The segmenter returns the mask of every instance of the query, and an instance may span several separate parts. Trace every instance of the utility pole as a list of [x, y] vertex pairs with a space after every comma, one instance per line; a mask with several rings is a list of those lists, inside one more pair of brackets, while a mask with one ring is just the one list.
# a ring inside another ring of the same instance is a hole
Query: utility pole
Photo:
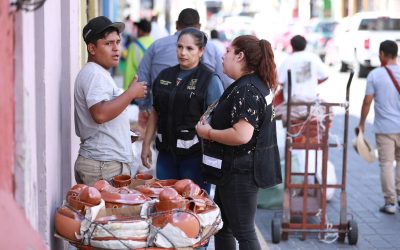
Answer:
[[169, 33], [170, 35], [171, 33], [171, 29], [170, 31], [171, 23], [171, 17], [170, 12], [171, 14], [171, 4], [170, 0], [166, 0], [165, 3], [165, 24], [166, 28]]

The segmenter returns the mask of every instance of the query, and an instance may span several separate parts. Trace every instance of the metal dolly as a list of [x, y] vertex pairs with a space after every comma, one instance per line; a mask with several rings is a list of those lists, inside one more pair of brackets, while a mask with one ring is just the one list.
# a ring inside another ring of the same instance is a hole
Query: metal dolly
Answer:
[[[319, 123], [307, 118], [302, 125], [303, 136], [297, 139], [289, 132], [296, 132], [299, 130], [298, 125], [293, 125], [290, 117], [292, 106], [301, 106], [305, 107], [309, 117], [312, 106], [316, 104], [312, 102], [291, 102], [291, 73], [289, 69], [288, 74], [288, 80], [287, 125], [287, 132], [285, 150], [285, 175], [283, 205], [283, 211], [282, 218], [273, 218], [271, 225], [272, 243], [278, 243], [282, 240], [288, 240], [289, 233], [297, 232], [301, 232], [301, 239], [305, 241], [307, 233], [318, 233], [320, 237], [324, 237], [329, 234], [335, 234], [338, 240], [344, 242], [346, 236], [350, 245], [357, 245], [358, 237], [358, 225], [354, 219], [347, 220], [346, 180], [349, 115], [348, 107], [350, 87], [354, 73], [351, 73], [348, 80], [346, 90], [346, 103], [319, 103], [324, 109], [325, 115], [323, 121]], [[341, 184], [327, 184], [327, 168], [329, 148], [341, 146], [343, 150]], [[345, 113], [343, 143], [328, 143], [329, 134], [330, 122], [329, 115], [333, 107], [345, 107]], [[327, 216], [327, 199], [326, 194], [328, 188], [340, 189], [340, 220], [338, 224], [334, 224], [328, 223]], [[305, 150], [305, 168], [304, 172], [294, 172], [292, 168], [292, 150]], [[319, 182], [316, 177], [318, 160], [318, 151], [322, 151], [322, 181]], [[309, 163], [309, 151], [315, 151], [316, 158], [314, 171], [310, 172]], [[322, 125], [324, 128], [321, 134], [315, 127]], [[319, 216], [319, 221], [310, 222]], [[315, 139], [315, 131], [317, 131], [318, 140]]]

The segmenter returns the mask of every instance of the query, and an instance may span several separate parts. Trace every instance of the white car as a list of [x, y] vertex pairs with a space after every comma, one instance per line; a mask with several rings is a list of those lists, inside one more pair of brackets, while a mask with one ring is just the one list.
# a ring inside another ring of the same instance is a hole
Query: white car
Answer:
[[379, 55], [379, 47], [381, 42], [385, 40], [393, 40], [400, 43], [400, 13], [368, 12], [360, 12], [350, 17], [346, 17], [337, 27], [334, 34], [335, 43], [338, 50], [338, 54], [341, 65], [341, 72], [345, 72], [348, 68], [352, 68], [359, 77], [366, 77], [369, 72], [372, 68], [380, 66]]

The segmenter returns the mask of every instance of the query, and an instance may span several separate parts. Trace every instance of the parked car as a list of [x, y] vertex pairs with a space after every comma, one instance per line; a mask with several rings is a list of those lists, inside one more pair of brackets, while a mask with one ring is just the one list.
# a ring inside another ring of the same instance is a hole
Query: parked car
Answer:
[[228, 16], [224, 18], [223, 23], [218, 26], [217, 29], [219, 30], [222, 37], [224, 39], [231, 41], [238, 36], [243, 35], [256, 35], [254, 18], [253, 18], [249, 16]]
[[273, 37], [272, 41], [272, 45], [275, 50], [282, 51], [289, 53], [292, 52], [292, 48], [290, 42], [291, 38], [296, 35], [302, 35], [306, 37], [307, 37], [308, 34], [310, 29], [308, 25], [308, 23], [305, 23], [299, 20], [292, 20], [292, 21], [286, 24], [281, 25], [279, 24], [275, 24], [281, 26], [280, 32], [279, 32]]
[[340, 72], [343, 72], [352, 67], [359, 77], [366, 77], [369, 72], [372, 68], [380, 66], [379, 53], [379, 46], [382, 41], [387, 40], [392, 40], [400, 42], [400, 13], [366, 12], [361, 12], [349, 17], [345, 18], [338, 26], [334, 33], [335, 41], [337, 48], [339, 60], [341, 64]]
[[307, 35], [306, 40], [307, 38], [307, 49], [312, 52], [320, 56], [320, 57], [324, 62], [325, 58], [326, 52], [326, 47], [328, 43], [333, 36], [333, 32], [337, 24], [337, 22], [333, 20], [316, 20], [311, 27], [311, 32]]

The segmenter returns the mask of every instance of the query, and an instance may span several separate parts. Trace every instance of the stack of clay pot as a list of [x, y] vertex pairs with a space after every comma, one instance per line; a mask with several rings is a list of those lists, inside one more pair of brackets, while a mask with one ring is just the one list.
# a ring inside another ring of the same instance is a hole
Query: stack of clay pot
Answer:
[[133, 206], [142, 205], [144, 202], [152, 200], [139, 191], [132, 189], [127, 188], [129, 187], [123, 186], [118, 188], [113, 186], [105, 180], [100, 180], [94, 183], [94, 187], [101, 193], [101, 197], [105, 202], [106, 208], [115, 208], [129, 206]]
[[82, 184], [77, 184], [72, 187], [67, 193], [66, 198], [66, 204], [59, 208], [58, 209], [55, 214], [55, 228], [57, 233], [62, 236], [72, 241], [77, 241], [78, 239], [76, 236], [80, 234], [80, 227], [81, 223], [84, 218], [85, 212], [88, 207], [92, 207], [100, 204], [101, 200], [101, 194], [96, 188], [92, 187]]
[[193, 239], [199, 237], [201, 232], [201, 227], [200, 222], [196, 214], [210, 210], [215, 208], [214, 203], [210, 200], [205, 192], [199, 186], [189, 179], [185, 179], [174, 182], [174, 184], [168, 187], [164, 187], [159, 194], [159, 198], [155, 205], [155, 212], [152, 216], [152, 225], [161, 229], [169, 224], [178, 228], [184, 232], [186, 236]]
[[[168, 234], [172, 238], [177, 234], [189, 240], [183, 246], [192, 246], [212, 235], [204, 233], [204, 229], [209, 226], [215, 227], [214, 233], [222, 227], [219, 209], [214, 202], [209, 199], [208, 194], [192, 181], [188, 179], [180, 180], [156, 180], [147, 176], [137, 176], [143, 181], [141, 185], [131, 185], [131, 180], [129, 176], [115, 176], [111, 184], [104, 180], [97, 181], [92, 188], [82, 184], [75, 185], [67, 192], [65, 204], [56, 211], [55, 218], [55, 228], [57, 234], [77, 245], [81, 244], [110, 249], [116, 249], [128, 245], [132, 248], [141, 247], [154, 247], [167, 248], [174, 240], [168, 238]], [[139, 211], [135, 218], [122, 216], [118, 214], [109, 214], [112, 210], [108, 210], [107, 215], [89, 219], [85, 217], [88, 210], [95, 206], [115, 209], [134, 208]], [[119, 228], [129, 228], [124, 231], [117, 232], [113, 235], [108, 236], [106, 232], [113, 230], [117, 224]], [[134, 230], [127, 236], [115, 237], [115, 235], [125, 235], [127, 230]], [[93, 238], [84, 233], [80, 234], [81, 229], [83, 233], [90, 231], [90, 235], [99, 235]], [[153, 240], [147, 239], [149, 235], [155, 235]], [[164, 242], [161, 238], [166, 237]], [[156, 229], [155, 233], [150, 231]], [[162, 232], [160, 236], [156, 235]]]

